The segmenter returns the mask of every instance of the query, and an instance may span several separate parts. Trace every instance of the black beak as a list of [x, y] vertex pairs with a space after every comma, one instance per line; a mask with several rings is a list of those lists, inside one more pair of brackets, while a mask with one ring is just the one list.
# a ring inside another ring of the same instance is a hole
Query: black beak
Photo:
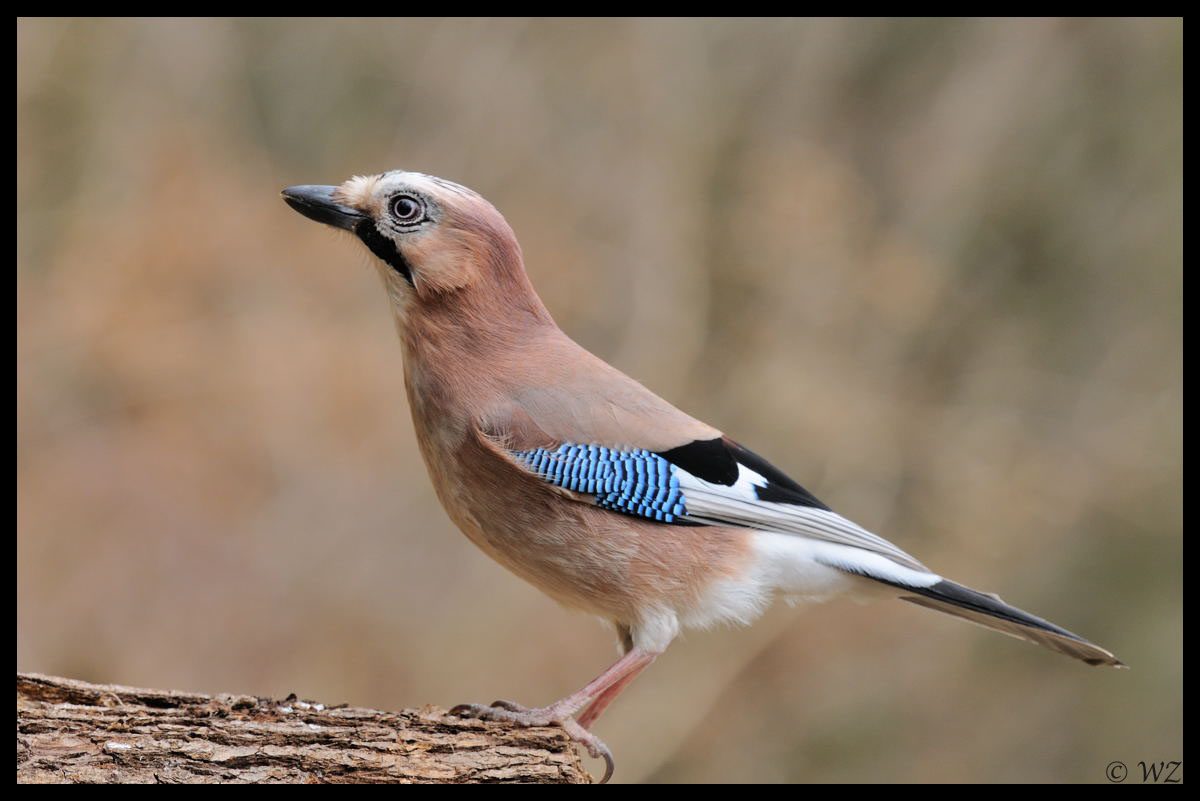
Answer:
[[333, 197], [336, 187], [317, 185], [303, 185], [286, 188], [281, 193], [286, 203], [304, 216], [321, 223], [348, 230], [353, 231], [359, 223], [367, 219], [367, 215], [355, 209], [336, 202]]

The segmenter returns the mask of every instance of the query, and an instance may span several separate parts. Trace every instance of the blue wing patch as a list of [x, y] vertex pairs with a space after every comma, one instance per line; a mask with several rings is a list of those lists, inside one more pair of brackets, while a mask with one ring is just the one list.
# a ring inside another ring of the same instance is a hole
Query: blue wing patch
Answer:
[[661, 456], [645, 450], [615, 450], [600, 446], [587, 446], [564, 444], [552, 452], [542, 448], [509, 452], [524, 466], [551, 484], [576, 492], [595, 495], [598, 506], [667, 523], [676, 522], [677, 517], [687, 514], [685, 499], [680, 489], [675, 466]]

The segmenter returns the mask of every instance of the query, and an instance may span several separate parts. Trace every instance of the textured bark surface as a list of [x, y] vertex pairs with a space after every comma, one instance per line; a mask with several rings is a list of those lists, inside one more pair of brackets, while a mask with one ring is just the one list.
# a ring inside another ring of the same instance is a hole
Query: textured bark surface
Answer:
[[17, 782], [22, 783], [350, 783], [371, 782], [422, 783], [590, 783], [570, 739], [558, 728], [514, 729], [504, 724], [454, 718], [435, 707], [391, 713], [343, 706], [331, 707], [290, 698], [283, 700], [233, 695], [214, 696], [89, 683], [37, 674], [17, 674]]

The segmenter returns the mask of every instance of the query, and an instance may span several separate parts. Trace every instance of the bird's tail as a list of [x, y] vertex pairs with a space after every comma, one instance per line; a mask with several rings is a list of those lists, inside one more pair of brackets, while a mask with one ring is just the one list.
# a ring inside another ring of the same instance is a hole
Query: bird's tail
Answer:
[[899, 587], [905, 592], [899, 597], [903, 600], [962, 618], [985, 627], [1040, 645], [1081, 660], [1091, 665], [1106, 665], [1120, 668], [1127, 667], [1110, 652], [1056, 625], [1007, 604], [994, 595], [982, 593], [944, 579], [928, 587]]

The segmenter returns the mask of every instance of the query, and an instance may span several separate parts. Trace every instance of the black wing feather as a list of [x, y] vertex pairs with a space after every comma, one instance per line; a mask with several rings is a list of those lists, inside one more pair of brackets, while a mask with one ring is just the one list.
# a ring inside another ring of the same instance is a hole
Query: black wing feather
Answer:
[[829, 507], [765, 459], [727, 437], [720, 437], [709, 440], [699, 440], [656, 454], [696, 477], [714, 484], [732, 486], [739, 477], [739, 464], [764, 477], [768, 482], [766, 486], [754, 488], [757, 497], [760, 501], [805, 506], [830, 511]]

